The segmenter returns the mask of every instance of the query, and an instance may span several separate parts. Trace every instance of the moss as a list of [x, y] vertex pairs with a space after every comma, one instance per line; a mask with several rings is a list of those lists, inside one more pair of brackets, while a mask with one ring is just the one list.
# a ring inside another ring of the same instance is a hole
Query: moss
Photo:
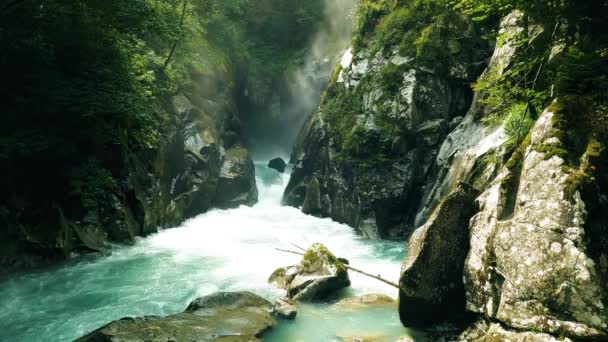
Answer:
[[595, 139], [591, 139], [586, 146], [585, 152], [581, 158], [583, 161], [578, 169], [567, 166], [563, 166], [563, 171], [569, 175], [564, 184], [564, 195], [567, 199], [574, 200], [574, 196], [577, 191], [581, 190], [585, 187], [594, 184], [596, 180], [596, 176], [598, 168], [591, 161], [595, 159], [601, 158], [605, 150], [601, 143]]
[[380, 71], [380, 79], [381, 85], [383, 90], [392, 94], [398, 92], [401, 87], [403, 83], [404, 77], [402, 68], [392, 63], [388, 63], [387, 65], [383, 67]]
[[328, 96], [334, 96], [336, 93], [337, 82], [341, 71], [342, 71], [342, 67], [341, 64], [337, 64], [334, 69], [330, 78], [328, 86], [326, 90], [323, 95], [323, 99], [324, 99]]
[[238, 159], [242, 160], [247, 158], [249, 154], [248, 150], [242, 147], [238, 146], [230, 149], [226, 151], [226, 159], [232, 159], [230, 160]]
[[337, 274], [339, 276], [344, 273], [347, 272], [346, 268], [342, 262], [322, 244], [318, 243], [315, 243], [305, 252], [302, 259], [301, 264], [305, 269], [311, 266], [319, 263], [323, 263], [322, 257], [325, 257], [327, 261], [331, 264], [336, 266]]
[[269, 281], [273, 281], [272, 280], [280, 277], [284, 277], [286, 274], [286, 269], [284, 268], [279, 268], [273, 272], [269, 278]]
[[545, 154], [544, 159], [546, 160], [550, 159], [554, 156], [558, 156], [562, 159], [564, 159], [568, 158], [568, 151], [560, 147], [555, 145], [545, 144], [535, 145], [534, 150], [540, 153], [544, 153]]
[[564, 184], [564, 195], [566, 199], [573, 200], [576, 193], [581, 188], [586, 185], [592, 184], [596, 178], [582, 170], [570, 169], [569, 171], [569, 175]]
[[505, 166], [511, 171], [521, 167], [523, 165], [523, 161], [527, 149], [531, 143], [531, 137], [532, 135], [530, 131], [526, 137], [515, 151], [511, 157], [507, 162]]

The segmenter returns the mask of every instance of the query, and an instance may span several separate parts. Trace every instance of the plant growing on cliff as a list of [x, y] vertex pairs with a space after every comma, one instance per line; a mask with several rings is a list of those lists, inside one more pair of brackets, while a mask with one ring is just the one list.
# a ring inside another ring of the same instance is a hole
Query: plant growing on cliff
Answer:
[[534, 121], [531, 117], [528, 110], [528, 105], [524, 103], [519, 103], [512, 106], [504, 122], [504, 128], [506, 133], [509, 137], [507, 144], [512, 147], [517, 146], [524, 140], [534, 123]]

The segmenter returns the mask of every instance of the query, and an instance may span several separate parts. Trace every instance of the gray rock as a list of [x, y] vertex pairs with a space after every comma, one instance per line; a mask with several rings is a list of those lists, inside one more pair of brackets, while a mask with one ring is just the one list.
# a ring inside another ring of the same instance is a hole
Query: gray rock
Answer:
[[305, 252], [301, 262], [295, 269], [293, 267], [281, 268], [274, 272], [269, 279], [269, 282], [275, 284], [281, 288], [286, 288], [288, 298], [298, 301], [312, 301], [325, 299], [332, 295], [338, 290], [350, 286], [350, 281], [348, 276], [348, 272], [343, 263], [321, 244], [315, 243]]
[[[470, 99], [468, 85], [483, 71], [477, 62], [485, 57], [473, 61], [464, 46], [476, 40], [472, 31], [467, 28], [464, 40], [459, 40], [459, 55], [464, 59], [458, 66], [465, 69], [459, 75], [446, 77], [437, 70], [429, 70], [400, 55], [396, 46], [387, 46], [372, 56], [361, 52], [351, 58], [352, 49], [345, 54], [338, 82], [332, 86], [330, 96], [303, 128], [292, 156], [295, 167], [283, 198], [284, 204], [316, 212], [353, 227], [368, 238], [405, 238], [417, 227], [414, 223], [423, 193], [433, 186], [434, 179], [429, 177], [441, 144], [449, 132], [449, 122], [455, 117], [460, 117], [468, 110]], [[311, 192], [314, 206], [304, 205], [309, 181], [314, 176], [318, 181], [321, 201], [318, 209], [316, 191]], [[389, 68], [402, 76], [402, 82], [393, 90], [386, 90], [384, 73]], [[326, 108], [326, 103], [331, 103], [345, 112], [335, 118], [327, 117], [333, 108]], [[463, 18], [463, 26], [470, 26], [468, 20]], [[450, 42], [446, 37], [445, 46]]]
[[291, 320], [295, 319], [297, 315], [297, 308], [295, 302], [288, 298], [281, 298], [276, 301], [275, 305], [274, 310], [275, 315], [282, 319]]
[[238, 293], [220, 293], [199, 299], [192, 303], [185, 312], [165, 317], [158, 317], [152, 316], [136, 318], [124, 318], [108, 324], [76, 340], [81, 342], [88, 341], [128, 342], [137, 341], [228, 341], [256, 341], [266, 331], [274, 326], [276, 322], [271, 315], [272, 304], [261, 298], [247, 292]]
[[288, 289], [290, 283], [297, 274], [298, 270], [298, 266], [289, 266], [284, 268], [280, 268], [274, 271], [268, 279], [268, 283], [272, 284], [277, 287], [284, 289]]
[[549, 334], [538, 332], [511, 330], [506, 328], [497, 323], [489, 323], [482, 321], [478, 321], [459, 335], [450, 339], [452, 341], [475, 341], [498, 342], [509, 341], [542, 342], [572, 342], [572, 340], [566, 337], [556, 337]]
[[321, 204], [320, 186], [319, 182], [317, 178], [313, 176], [309, 181], [306, 188], [306, 194], [304, 202], [302, 208], [302, 212], [306, 214], [313, 215], [319, 215], [322, 209]]
[[249, 152], [243, 147], [237, 146], [225, 152], [224, 159], [220, 174], [217, 193], [214, 203], [217, 207], [224, 208], [233, 208], [242, 205], [247, 205], [251, 206], [257, 202], [258, 194], [255, 179], [255, 167], [249, 155]]
[[502, 170], [492, 186], [482, 193], [478, 200], [481, 210], [471, 221], [471, 250], [465, 264], [465, 276], [468, 310], [482, 314], [515, 329], [537, 331], [576, 338], [608, 338], [608, 312], [606, 308], [605, 286], [600, 277], [599, 261], [585, 238], [586, 211], [585, 204], [578, 195], [572, 200], [564, 196], [568, 174], [563, 170], [564, 160], [557, 156], [547, 157], [546, 153], [537, 151], [537, 146], [554, 141], [553, 113], [545, 111], [537, 121], [532, 131], [531, 145], [526, 149], [520, 168]]
[[440, 323], [446, 320], [461, 318], [465, 308], [465, 291], [463, 281], [463, 265], [468, 252], [467, 246], [469, 238], [468, 223], [474, 212], [474, 202], [477, 192], [468, 185], [461, 185], [454, 192], [447, 196], [433, 213], [425, 225], [417, 229], [412, 235], [408, 244], [408, 255], [404, 263], [399, 283], [399, 310], [400, 318], [405, 326], [422, 326]]
[[268, 165], [268, 167], [276, 170], [280, 172], [280, 173], [284, 173], [286, 168], [286, 163], [283, 159], [279, 157], [271, 160]]

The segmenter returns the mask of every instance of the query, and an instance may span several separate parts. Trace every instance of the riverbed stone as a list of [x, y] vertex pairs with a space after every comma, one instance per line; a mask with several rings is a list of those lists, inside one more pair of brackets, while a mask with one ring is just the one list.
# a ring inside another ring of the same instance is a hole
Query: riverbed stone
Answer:
[[372, 307], [391, 307], [396, 306], [396, 301], [389, 296], [382, 294], [368, 294], [360, 296], [347, 298], [338, 302], [333, 306], [339, 309], [353, 310]]
[[326, 299], [342, 288], [350, 286], [350, 282], [347, 269], [342, 261], [331, 253], [325, 246], [319, 243], [315, 243], [305, 252], [299, 265], [282, 268], [277, 269], [269, 278], [269, 283], [273, 283], [280, 288], [286, 289], [288, 298], [295, 301], [313, 301]]
[[297, 314], [297, 308], [295, 302], [290, 299], [285, 297], [278, 299], [275, 303], [274, 310], [274, 314], [280, 318], [284, 319], [291, 320], [295, 319]]
[[267, 282], [274, 285], [277, 287], [284, 289], [288, 289], [289, 285], [298, 272], [298, 265], [293, 265], [295, 266], [291, 266], [279, 268], [272, 273]]
[[135, 318], [124, 318], [110, 323], [76, 340], [80, 342], [106, 341], [110, 342], [159, 341], [257, 341], [262, 334], [277, 323], [271, 314], [273, 307], [271, 303], [249, 292], [238, 292], [234, 293], [219, 293], [198, 299], [192, 302], [185, 312], [165, 317], [148, 316]]

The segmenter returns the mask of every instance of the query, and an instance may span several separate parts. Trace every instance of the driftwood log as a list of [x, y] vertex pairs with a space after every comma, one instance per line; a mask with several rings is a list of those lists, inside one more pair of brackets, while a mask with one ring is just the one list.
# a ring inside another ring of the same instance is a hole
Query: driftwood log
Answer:
[[[383, 278], [379, 275], [374, 275], [370, 273], [358, 269], [346, 264], [344, 264], [345, 268], [352, 271], [359, 273], [382, 282], [396, 288], [399, 288], [398, 284], [392, 282]], [[296, 251], [274, 248], [277, 250], [286, 253], [296, 254], [297, 255], [304, 256], [304, 253]], [[303, 250], [303, 249], [295, 245], [298, 248]]]

